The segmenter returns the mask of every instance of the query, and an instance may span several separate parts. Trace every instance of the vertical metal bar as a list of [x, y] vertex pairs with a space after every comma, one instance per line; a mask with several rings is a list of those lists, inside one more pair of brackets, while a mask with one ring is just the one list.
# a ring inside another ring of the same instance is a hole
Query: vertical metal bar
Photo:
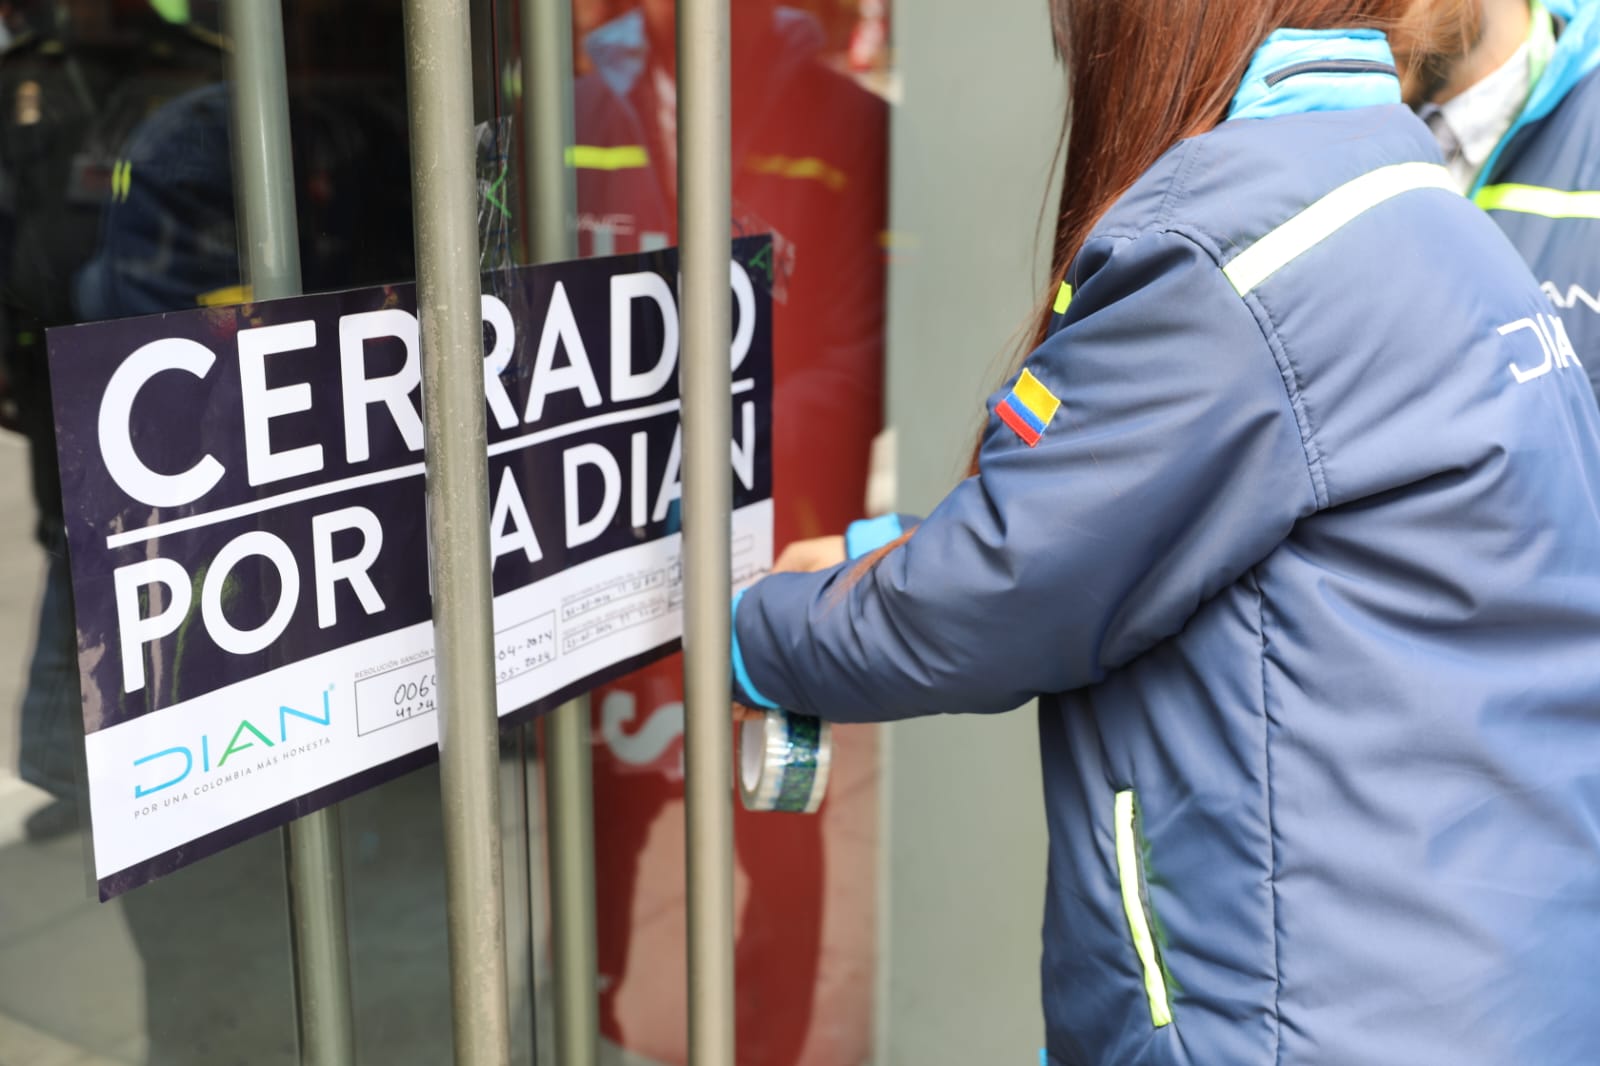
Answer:
[[[300, 294], [302, 287], [289, 122], [282, 12], [279, 0], [231, 0], [224, 8], [233, 45], [232, 99], [237, 201], [239, 205], [245, 279], [257, 301]], [[356, 1061], [339, 814], [335, 806], [305, 816], [286, 827], [284, 840], [301, 1062], [307, 1066], [350, 1066]]]
[[[592, 772], [589, 699], [584, 696], [561, 705], [546, 721], [545, 773], [548, 838], [556, 1053], [561, 1066], [595, 1066], [598, 1060], [598, 969], [596, 939]], [[576, 252], [575, 180], [565, 152], [573, 142], [570, 0], [522, 0], [522, 55], [524, 66], [524, 155], [531, 256], [538, 263], [571, 258]]]
[[587, 695], [561, 705], [546, 722], [546, 799], [550, 877], [555, 1046], [560, 1066], [594, 1066], [598, 1061], [598, 995], [592, 808], [592, 755], [590, 746], [589, 701]]
[[683, 485], [689, 981], [689, 1041], [691, 1066], [735, 1066], [733, 892], [729, 602], [730, 598], [731, 430], [730, 375], [731, 295], [729, 272], [731, 229], [729, 0], [678, 0], [677, 17], [679, 231], [681, 250]]
[[426, 470], [439, 699], [440, 745], [455, 1062], [472, 1066], [504, 1066], [510, 1062], [510, 1041], [499, 820], [498, 756], [488, 532], [486, 437], [471, 67], [470, 13], [467, 0], [405, 0], [403, 7], [407, 53], [417, 294], [421, 342]]
[[576, 195], [574, 171], [567, 163], [566, 151], [573, 142], [573, 72], [572, 68], [570, 0], [521, 0], [522, 59], [525, 90], [522, 103], [525, 123], [524, 160], [527, 215], [532, 227], [529, 245], [533, 262], [550, 262], [572, 258], [576, 253]]
[[326, 808], [303, 817], [285, 828], [285, 850], [290, 893], [290, 912], [296, 983], [296, 1004], [302, 1066], [352, 1066], [356, 1059], [346, 920], [340, 822], [337, 808]]
[[301, 275], [288, 106], [281, 0], [230, 0], [225, 9], [233, 48], [232, 98], [236, 160], [235, 176], [246, 254], [244, 258], [254, 299], [261, 300], [301, 294]]
[[523, 728], [522, 761], [526, 826], [528, 834], [529, 894], [531, 945], [529, 960], [529, 985], [535, 1019], [533, 1061], [535, 1065], [560, 1063], [556, 1051], [548, 963], [551, 938], [549, 889], [544, 842], [548, 836], [547, 826], [548, 812], [544, 799], [543, 782], [546, 767], [542, 766], [538, 730], [533, 722]]

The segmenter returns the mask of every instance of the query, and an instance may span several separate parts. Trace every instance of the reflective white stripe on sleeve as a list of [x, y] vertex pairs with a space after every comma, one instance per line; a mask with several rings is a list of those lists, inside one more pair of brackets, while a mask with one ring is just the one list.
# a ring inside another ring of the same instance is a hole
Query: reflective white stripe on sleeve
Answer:
[[1240, 296], [1246, 295], [1283, 267], [1327, 238], [1366, 211], [1400, 194], [1419, 189], [1439, 189], [1459, 195], [1447, 170], [1438, 164], [1414, 162], [1383, 167], [1363, 175], [1333, 190], [1270, 232], [1232, 259], [1223, 271]]

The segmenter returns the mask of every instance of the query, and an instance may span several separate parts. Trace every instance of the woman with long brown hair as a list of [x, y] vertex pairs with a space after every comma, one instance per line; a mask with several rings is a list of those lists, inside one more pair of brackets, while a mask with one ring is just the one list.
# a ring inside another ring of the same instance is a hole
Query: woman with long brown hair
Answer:
[[1600, 982], [1600, 416], [1561, 323], [1496, 227], [1452, 189], [1428, 131], [1403, 105], [1394, 51], [1409, 52], [1421, 27], [1462, 24], [1459, 3], [1433, 0], [1052, 0], [1053, 24], [1073, 99], [1051, 295], [1026, 359], [992, 397], [971, 473], [923, 523], [893, 539], [895, 520], [851, 529], [851, 563], [766, 577], [734, 601], [735, 703], [850, 721], [1009, 709], [1037, 696], [1050, 847], [1042, 969], [1050, 1064], [1319, 1064], [1562, 1064], [1594, 1061], [1589, 1001]]

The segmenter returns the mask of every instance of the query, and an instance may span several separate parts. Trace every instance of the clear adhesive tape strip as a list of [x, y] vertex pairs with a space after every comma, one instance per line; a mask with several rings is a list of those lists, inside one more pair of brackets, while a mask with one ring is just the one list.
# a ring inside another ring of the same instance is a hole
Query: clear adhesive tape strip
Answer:
[[739, 733], [739, 770], [741, 799], [747, 810], [766, 812], [815, 813], [824, 797], [831, 768], [832, 746], [830, 724], [817, 718], [772, 710], [759, 718], [741, 722]]

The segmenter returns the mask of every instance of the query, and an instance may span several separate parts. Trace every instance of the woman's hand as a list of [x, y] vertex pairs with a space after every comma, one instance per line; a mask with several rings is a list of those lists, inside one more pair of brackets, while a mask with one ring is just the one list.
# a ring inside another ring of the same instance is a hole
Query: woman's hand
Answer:
[[759, 708], [754, 708], [735, 702], [732, 705], [732, 712], [733, 720], [736, 725], [741, 722], [759, 720], [767, 713]]
[[773, 566], [773, 572], [811, 572], [826, 569], [847, 561], [844, 536], [834, 535], [790, 542], [782, 551]]

